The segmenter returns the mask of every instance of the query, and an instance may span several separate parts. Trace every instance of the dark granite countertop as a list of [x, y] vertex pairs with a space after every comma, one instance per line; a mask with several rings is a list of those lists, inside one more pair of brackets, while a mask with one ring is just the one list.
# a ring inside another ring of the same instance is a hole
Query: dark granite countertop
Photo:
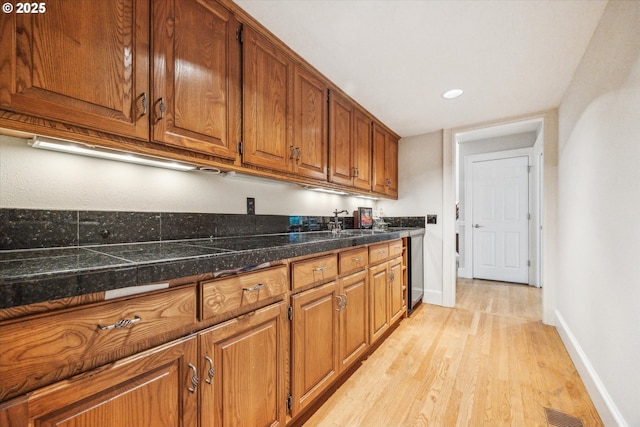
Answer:
[[98, 292], [171, 280], [183, 277], [241, 268], [279, 260], [410, 236], [416, 234], [424, 234], [424, 228], [396, 228], [383, 232], [364, 230], [345, 230], [338, 235], [327, 232], [310, 232], [156, 242], [72, 247], [44, 249], [0, 251], [0, 309]]

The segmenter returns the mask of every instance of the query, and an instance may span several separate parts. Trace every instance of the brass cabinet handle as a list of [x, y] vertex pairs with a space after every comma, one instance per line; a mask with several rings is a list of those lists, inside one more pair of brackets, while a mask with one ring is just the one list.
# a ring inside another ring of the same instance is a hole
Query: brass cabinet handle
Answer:
[[314, 267], [312, 271], [323, 271], [327, 268], [325, 267], [327, 266], [324, 265], [320, 266], [315, 268]]
[[355, 257], [351, 259], [353, 260], [351, 261], [360, 262], [361, 262], [363, 258], [361, 257]]
[[100, 330], [122, 329], [139, 322], [142, 320], [139, 316], [135, 315], [133, 319], [122, 319], [111, 325], [106, 326], [98, 325], [97, 325]]
[[341, 295], [344, 300], [342, 308], [345, 309], [347, 308], [348, 300], [347, 295], [345, 294], [343, 294]]
[[213, 362], [211, 358], [207, 356], [203, 357], [209, 364], [209, 368], [207, 372], [207, 376], [209, 377], [205, 379], [205, 383], [211, 384], [215, 374], [215, 371], [213, 366]]
[[389, 283], [394, 282], [395, 278], [395, 275], [393, 271], [391, 271], [389, 275]]
[[290, 146], [290, 158], [292, 161], [295, 157], [296, 149], [294, 146]]
[[342, 310], [343, 306], [343, 296], [341, 295], [336, 295], [336, 299], [338, 299], [338, 306], [335, 310], [338, 312]]
[[254, 291], [258, 291], [264, 287], [264, 284], [257, 284], [251, 287], [243, 287], [243, 291], [247, 291], [249, 292]]
[[296, 161], [299, 162], [301, 158], [301, 148], [299, 147], [296, 148], [297, 154]]
[[189, 363], [188, 367], [192, 370], [193, 374], [191, 379], [191, 383], [192, 387], [189, 387], [188, 390], [189, 392], [194, 393], [196, 392], [199, 381], [199, 379], [197, 375], [197, 370], [195, 366]]

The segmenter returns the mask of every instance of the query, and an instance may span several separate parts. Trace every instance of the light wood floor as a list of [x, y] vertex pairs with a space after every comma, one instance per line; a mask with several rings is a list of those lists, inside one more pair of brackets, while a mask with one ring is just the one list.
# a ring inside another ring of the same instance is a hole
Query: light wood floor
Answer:
[[333, 427], [376, 426], [384, 427], [409, 426], [547, 426], [544, 407], [555, 409], [581, 420], [586, 427], [603, 425], [555, 329], [541, 323], [541, 290], [524, 285], [462, 279], [458, 281], [456, 309], [424, 304], [409, 318], [403, 320], [399, 327], [330, 398], [307, 422], [305, 426], [329, 426]]

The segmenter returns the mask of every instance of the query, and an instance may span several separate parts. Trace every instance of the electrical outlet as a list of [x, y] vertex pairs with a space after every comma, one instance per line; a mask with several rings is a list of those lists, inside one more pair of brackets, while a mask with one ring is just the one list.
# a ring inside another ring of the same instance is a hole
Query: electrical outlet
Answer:
[[248, 197], [247, 200], [247, 214], [250, 215], [255, 215], [255, 198]]
[[437, 224], [437, 215], [427, 215], [426, 223], [429, 224]]

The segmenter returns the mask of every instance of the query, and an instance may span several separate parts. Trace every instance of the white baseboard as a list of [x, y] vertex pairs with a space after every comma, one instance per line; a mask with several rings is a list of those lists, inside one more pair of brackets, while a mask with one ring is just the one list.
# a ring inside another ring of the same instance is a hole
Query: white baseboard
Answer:
[[424, 290], [423, 302], [430, 304], [438, 305], [443, 306], [443, 298], [442, 291]]
[[609, 426], [628, 427], [628, 423], [624, 419], [585, 353], [582, 349], [574, 334], [572, 333], [563, 317], [558, 310], [555, 310], [556, 326], [558, 332], [573, 362], [576, 367], [587, 390], [605, 426]]

